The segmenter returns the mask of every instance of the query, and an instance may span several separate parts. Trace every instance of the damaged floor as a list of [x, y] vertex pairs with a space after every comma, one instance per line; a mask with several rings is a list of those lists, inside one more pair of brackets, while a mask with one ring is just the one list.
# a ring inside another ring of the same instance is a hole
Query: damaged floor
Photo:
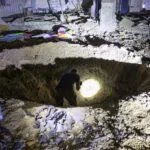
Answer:
[[[94, 35], [95, 29], [90, 29], [84, 30], [80, 22], [76, 27], [76, 33], [79, 29], [83, 32], [78, 37], [80, 42], [71, 42], [61, 40], [52, 42], [42, 40], [37, 46], [34, 42], [28, 43], [21, 41], [18, 47], [15, 46], [17, 42], [11, 42], [5, 46], [5, 42], [0, 44], [0, 103], [2, 110], [3, 119], [0, 123], [0, 150], [77, 150], [128, 150], [132, 149], [137, 150], [150, 150], [150, 117], [149, 113], [150, 107], [150, 77], [149, 58], [144, 65], [142, 59], [144, 55], [149, 57], [149, 43], [147, 35], [139, 33], [138, 35], [134, 33], [123, 31], [115, 32], [110, 34], [106, 33], [99, 35]], [[70, 107], [66, 100], [62, 108], [56, 107], [55, 100], [55, 88], [61, 77], [64, 73], [69, 71], [73, 68], [77, 69], [82, 81], [91, 78], [96, 79], [102, 87], [100, 91], [95, 97], [89, 98], [83, 98], [80, 92], [76, 91], [78, 107]], [[141, 37], [146, 38], [139, 44]], [[92, 22], [87, 22], [86, 27]], [[136, 40], [136, 47], [133, 46]], [[74, 25], [72, 23], [70, 27]]]

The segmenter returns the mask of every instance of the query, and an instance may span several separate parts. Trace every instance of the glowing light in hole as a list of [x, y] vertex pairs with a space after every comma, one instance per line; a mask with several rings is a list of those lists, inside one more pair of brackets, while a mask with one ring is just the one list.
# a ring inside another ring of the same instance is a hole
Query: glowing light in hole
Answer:
[[100, 90], [100, 86], [99, 82], [94, 79], [87, 79], [89, 80], [85, 80], [82, 84], [81, 89], [80, 91], [82, 96], [88, 98], [94, 96], [96, 94], [98, 94], [96, 93]]

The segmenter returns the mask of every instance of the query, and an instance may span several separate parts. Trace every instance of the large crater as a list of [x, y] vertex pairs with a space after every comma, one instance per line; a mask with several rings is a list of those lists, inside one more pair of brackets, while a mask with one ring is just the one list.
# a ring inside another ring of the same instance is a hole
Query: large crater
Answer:
[[[54, 65], [50, 64], [45, 66], [40, 64], [38, 65], [23, 65], [21, 70], [13, 66], [10, 66], [5, 69], [0, 71], [0, 97], [5, 98], [16, 98], [45, 104], [56, 105], [55, 100], [55, 88], [60, 79], [63, 74], [69, 71], [74, 68], [77, 69], [82, 81], [92, 78], [96, 79], [100, 83], [101, 87], [100, 91], [95, 97], [89, 98], [85, 98], [77, 91], [77, 100], [78, 106], [84, 106], [104, 103], [107, 104], [112, 101], [116, 101], [121, 98], [139, 93], [150, 90], [150, 70], [143, 65], [124, 63], [99, 59], [91, 58], [87, 59], [79, 58], [75, 58], [59, 59], [57, 58]], [[110, 107], [112, 106], [110, 103]]]

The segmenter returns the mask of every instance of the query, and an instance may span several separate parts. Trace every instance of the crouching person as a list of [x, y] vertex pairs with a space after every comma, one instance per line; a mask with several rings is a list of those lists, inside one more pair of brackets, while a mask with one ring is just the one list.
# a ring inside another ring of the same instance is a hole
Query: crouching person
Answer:
[[82, 83], [80, 80], [80, 76], [77, 74], [77, 70], [75, 69], [72, 70], [72, 71], [63, 75], [60, 81], [56, 87], [56, 100], [57, 106], [63, 106], [64, 100], [65, 97], [66, 99], [72, 107], [73, 106], [77, 106], [76, 94], [74, 90], [74, 83], [76, 86], [76, 90], [78, 90], [79, 92], [80, 88], [80, 87]]

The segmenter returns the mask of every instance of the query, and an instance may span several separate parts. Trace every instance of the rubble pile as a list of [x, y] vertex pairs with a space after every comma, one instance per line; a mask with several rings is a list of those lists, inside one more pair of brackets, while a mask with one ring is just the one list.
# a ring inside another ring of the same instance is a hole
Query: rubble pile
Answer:
[[[31, 102], [14, 99], [6, 99], [0, 98], [0, 150], [10, 149], [19, 150], [27, 150], [31, 149], [36, 150], [115, 150], [150, 150], [150, 92], [145, 92], [138, 95], [128, 96], [123, 99], [116, 99], [117, 106], [112, 104], [109, 110], [103, 106], [94, 106], [69, 108], [60, 108], [49, 105], [44, 105]], [[1, 50], [0, 57], [0, 71], [10, 65], [14, 65], [18, 68], [21, 68], [23, 64], [45, 65], [54, 64], [56, 58], [80, 57], [85, 58], [100, 58], [119, 62], [142, 64], [142, 56], [150, 56], [149, 47], [149, 24], [145, 21], [136, 23], [135, 18], [124, 17], [122, 20], [118, 21], [118, 29], [112, 32], [101, 32], [98, 23], [90, 18], [83, 14], [79, 16], [75, 15], [68, 15], [67, 21], [64, 26], [68, 29], [71, 29], [71, 34], [76, 38], [70, 38], [67, 42], [58, 38], [54, 42], [48, 40], [44, 44], [41, 35], [50, 37], [49, 32], [54, 25], [62, 24], [61, 20], [57, 20], [59, 16], [35, 16], [16, 19], [12, 23], [4, 25], [10, 25], [15, 29], [19, 27], [23, 30], [33, 31], [37, 29], [44, 32], [32, 36], [38, 38], [33, 41], [34, 45], [24, 45], [26, 48], [21, 48], [22, 44], [20, 40], [20, 47], [11, 47], [12, 50], [6, 49]], [[45, 99], [45, 94], [49, 89], [38, 99]], [[150, 63], [150, 59], [146, 57], [146, 61]], [[60, 30], [63, 37], [64, 30]], [[15, 46], [17, 46], [19, 42], [15, 41]], [[122, 86], [127, 82], [122, 83], [118, 80]], [[25, 39], [24, 44], [28, 43]], [[0, 26], [5, 29], [6, 26]], [[143, 76], [139, 78], [145, 78], [144, 74]], [[1, 75], [5, 77], [5, 73]], [[116, 113], [112, 113], [114, 109]], [[8, 43], [12, 46], [11, 42]], [[23, 86], [21, 83], [19, 86]], [[8, 71], [8, 76], [10, 75]], [[41, 88], [44, 83], [42, 83]]]
[[118, 42], [119, 43], [123, 46], [125, 47], [130, 51], [134, 51], [139, 52], [144, 51], [144, 52], [148, 51], [148, 45], [147, 40], [149, 39], [149, 35], [147, 34], [135, 33], [124, 31], [114, 31], [116, 32], [108, 33], [104, 33], [101, 37], [106, 40], [111, 42], [114, 43]]
[[[136, 96], [127, 97], [126, 99], [119, 100], [119, 108], [114, 116], [111, 112], [101, 108], [86, 107], [68, 108], [59, 108], [52, 106], [38, 106], [31, 108], [27, 108], [23, 106], [27, 104], [19, 100], [12, 99], [6, 101], [2, 99], [4, 103], [2, 105], [2, 113], [4, 116], [4, 122], [0, 125], [1, 135], [0, 144], [2, 148], [18, 147], [20, 150], [29, 146], [33, 146], [37, 145], [37, 149], [41, 147], [46, 150], [51, 149], [63, 149], [61, 150], [70, 149], [78, 149], [95, 150], [99, 149], [103, 150], [112, 149], [125, 150], [129, 149], [140, 150], [148, 150], [150, 147], [150, 124], [148, 120], [150, 119], [149, 111], [150, 109], [150, 92], [146, 92]], [[16, 120], [19, 124], [17, 126]], [[7, 107], [7, 110], [4, 108]]]
[[[17, 19], [10, 24], [15, 27], [21, 26], [19, 28], [21, 29], [24, 28], [24, 30], [32, 31], [37, 30], [42, 30], [43, 32], [48, 31], [52, 31], [53, 26], [61, 24], [72, 30], [74, 37], [79, 43], [79, 44], [84, 43], [88, 42], [87, 41], [85, 37], [88, 36], [93, 36], [93, 38], [97, 37], [107, 41], [107, 42], [116, 43], [120, 44], [121, 47], [125, 47], [130, 53], [130, 51], [137, 53], [142, 56], [148, 56], [149, 58], [149, 44], [148, 40], [150, 35], [149, 34], [149, 28], [148, 23], [146, 19], [139, 21], [141, 17], [135, 19], [134, 17], [123, 16], [122, 20], [118, 20], [118, 26], [116, 30], [111, 32], [105, 32], [107, 31], [102, 32], [100, 29], [100, 25], [95, 21], [82, 13], [80, 13], [78, 17], [75, 13], [74, 15], [70, 13], [69, 14], [65, 14], [67, 15], [68, 23], [64, 24], [60, 23], [62, 22], [56, 18], [59, 16], [55, 16], [47, 14], [43, 16], [29, 16], [25, 17], [23, 22], [23, 18], [21, 18]], [[74, 41], [71, 42], [75, 43]]]
[[[41, 108], [36, 114], [35, 117], [35, 124], [36, 128], [38, 128], [40, 132], [39, 137], [39, 141], [42, 145], [43, 144], [49, 143], [49, 147], [53, 148], [57, 145], [61, 147], [63, 146], [64, 149], [69, 149], [77, 147], [90, 147], [94, 149], [98, 147], [98, 146], [104, 149], [108, 149], [110, 146], [114, 147], [113, 140], [113, 136], [110, 130], [108, 129], [107, 128], [106, 124], [102, 120], [104, 113], [106, 116], [106, 114], [102, 109], [96, 110], [92, 110], [92, 108], [74, 108], [62, 109], [51, 106]], [[100, 113], [100, 115], [96, 114], [94, 113]], [[86, 113], [88, 110], [89, 114]], [[94, 118], [95, 114], [97, 116]], [[100, 145], [97, 143], [101, 143]]]

